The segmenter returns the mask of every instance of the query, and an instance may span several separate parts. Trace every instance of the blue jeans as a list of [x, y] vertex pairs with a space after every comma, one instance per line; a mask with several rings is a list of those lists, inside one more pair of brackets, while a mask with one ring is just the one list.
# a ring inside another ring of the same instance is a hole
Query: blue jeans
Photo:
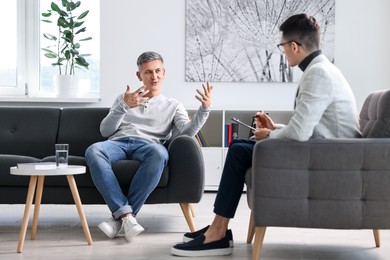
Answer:
[[[86, 151], [86, 161], [90, 171], [93, 182], [107, 204], [114, 218], [118, 219], [124, 214], [133, 213], [131, 214], [136, 215], [150, 194], [158, 184], [165, 166], [168, 161], [168, 151], [162, 144], [152, 143], [135, 138], [130, 137], [125, 139], [115, 140], [108, 140], [92, 144]], [[135, 175], [129, 188], [127, 196], [123, 193], [116, 177], [111, 167], [116, 161], [129, 159], [140, 161], [140, 166]]]

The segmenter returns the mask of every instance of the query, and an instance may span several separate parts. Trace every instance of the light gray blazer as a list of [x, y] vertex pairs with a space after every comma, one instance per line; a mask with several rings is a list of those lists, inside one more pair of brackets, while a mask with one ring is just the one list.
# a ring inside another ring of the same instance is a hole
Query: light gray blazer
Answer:
[[290, 139], [300, 141], [305, 141], [311, 138], [347, 138], [360, 137], [358, 114], [355, 99], [352, 91], [348, 83], [338, 68], [331, 63], [325, 56], [321, 54], [313, 59], [305, 70], [298, 86], [298, 94], [295, 101], [296, 106], [292, 116], [289, 122], [285, 127], [275, 130], [270, 133], [270, 138], [275, 138]]

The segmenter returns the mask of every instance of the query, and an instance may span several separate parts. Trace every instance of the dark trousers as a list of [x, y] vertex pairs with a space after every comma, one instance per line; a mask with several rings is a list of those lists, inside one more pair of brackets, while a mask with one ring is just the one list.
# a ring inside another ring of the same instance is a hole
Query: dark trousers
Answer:
[[217, 194], [214, 205], [214, 213], [227, 218], [233, 218], [235, 214], [243, 190], [245, 179], [245, 174], [248, 168], [250, 168], [252, 164], [252, 158], [255, 141], [242, 139], [236, 139], [231, 142], [226, 158]]

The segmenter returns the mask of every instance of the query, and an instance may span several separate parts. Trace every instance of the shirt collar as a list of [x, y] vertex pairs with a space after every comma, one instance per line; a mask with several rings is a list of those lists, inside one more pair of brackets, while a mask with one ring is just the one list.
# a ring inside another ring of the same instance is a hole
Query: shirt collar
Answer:
[[306, 71], [305, 70], [312, 60], [316, 57], [321, 54], [321, 50], [316, 50], [318, 51], [315, 51], [302, 60], [300, 64], [298, 66], [302, 71]]

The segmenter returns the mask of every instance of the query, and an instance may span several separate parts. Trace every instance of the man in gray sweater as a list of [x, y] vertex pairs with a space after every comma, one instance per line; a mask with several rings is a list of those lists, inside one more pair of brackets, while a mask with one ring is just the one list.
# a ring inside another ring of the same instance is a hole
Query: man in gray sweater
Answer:
[[[212, 100], [211, 96], [212, 86], [208, 83], [202, 85], [203, 91], [197, 90], [196, 98], [200, 101], [201, 105], [195, 115], [190, 120], [187, 112], [183, 105], [176, 99], [166, 97], [160, 94], [165, 73], [162, 57], [157, 53], [153, 52], [145, 52], [138, 57], [137, 64], [139, 69], [136, 74], [139, 79], [144, 85], [132, 92], [128, 85], [126, 91], [118, 96], [108, 114], [102, 121], [100, 127], [101, 134], [109, 139], [92, 145], [86, 150], [86, 161], [91, 173], [92, 180], [106, 202], [113, 217], [97, 225], [108, 237], [113, 238], [123, 229], [127, 240], [129, 241], [144, 230], [142, 226], [137, 223], [135, 217], [149, 195], [157, 185], [168, 160], [168, 153], [163, 144], [172, 137], [174, 133], [194, 136], [207, 120], [211, 108]], [[140, 166], [132, 181], [128, 193], [124, 195], [112, 170], [112, 164], [119, 160], [130, 159], [140, 161]]]

